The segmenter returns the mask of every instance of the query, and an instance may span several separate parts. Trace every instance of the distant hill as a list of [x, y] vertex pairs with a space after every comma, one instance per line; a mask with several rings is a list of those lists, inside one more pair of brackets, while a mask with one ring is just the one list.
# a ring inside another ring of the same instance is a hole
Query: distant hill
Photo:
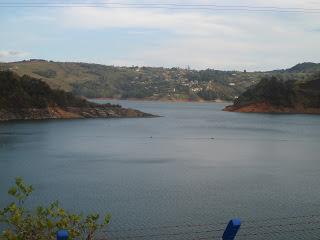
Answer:
[[251, 73], [232, 71], [222, 71], [210, 69], [200, 71], [177, 68], [128, 67], [118, 67], [84, 63], [56, 62], [41, 60], [31, 60], [27, 61], [8, 63], [0, 63], [0, 69], [13, 71], [20, 75], [28, 75], [36, 78], [40, 78], [55, 89], [60, 89], [71, 92], [77, 95], [91, 98], [141, 99], [158, 100], [189, 101], [214, 100], [219, 99], [228, 100], [232, 100], [256, 81], [263, 74], [259, 73]]
[[288, 68], [288, 72], [301, 72], [305, 73], [309, 72], [313, 73], [317, 71], [320, 71], [320, 64], [309, 62], [305, 62], [307, 63], [302, 63], [298, 64], [293, 67], [289, 69]]
[[111, 117], [136, 117], [151, 116], [135, 110], [121, 108], [121, 106], [108, 104], [101, 105], [90, 102], [82, 98], [76, 97], [71, 93], [68, 93], [62, 90], [53, 90], [44, 82], [34, 78], [25, 75], [21, 77], [13, 72], [7, 71], [2, 71], [0, 74], [0, 121], [11, 120], [34, 119], [76, 118], [93, 118], [102, 117], [106, 118]]
[[273, 112], [296, 113], [315, 113], [320, 114], [320, 73], [311, 76], [307, 79], [301, 80], [286, 80], [275, 77], [265, 77], [256, 85], [251, 87], [236, 99], [233, 105], [227, 107], [224, 109], [228, 111], [247, 112]]
[[139, 99], [152, 100], [195, 101], [206, 101], [223, 100], [232, 101], [241, 94], [249, 87], [259, 82], [262, 77], [271, 75], [280, 76], [285, 79], [302, 79], [320, 70], [320, 64], [310, 63], [305, 63], [299, 64], [289, 69], [265, 72], [227, 71], [223, 71], [211, 69], [201, 70], [200, 71], [188, 69], [174, 68], [130, 67], [119, 67], [85, 63], [59, 62], [48, 61], [39, 59], [32, 59], [34, 60], [9, 63], [0, 63], [0, 70], [8, 70], [16, 72], [19, 76], [28, 75], [36, 78], [40, 78], [55, 89], [59, 89], [71, 92], [76, 95], [91, 98]]

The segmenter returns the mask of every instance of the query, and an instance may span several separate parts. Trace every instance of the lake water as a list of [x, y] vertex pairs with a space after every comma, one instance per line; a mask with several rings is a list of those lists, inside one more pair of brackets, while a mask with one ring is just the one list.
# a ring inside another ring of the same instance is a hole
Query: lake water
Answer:
[[121, 105], [164, 116], [159, 118], [133, 119], [105, 119], [38, 121], [0, 123], [0, 200], [1, 206], [9, 200], [6, 196], [6, 191], [16, 176], [22, 176], [26, 182], [33, 184], [36, 190], [30, 204], [46, 203], [57, 199], [68, 209], [85, 212], [93, 211], [112, 213], [112, 219], [109, 235], [111, 240], [129, 237], [136, 239], [214, 239], [220, 235], [225, 222], [234, 217], [239, 217], [244, 221], [239, 239], [319, 239], [320, 205], [320, 116], [312, 115], [250, 114], [222, 112], [224, 104], [210, 103], [172, 103], [120, 101]]

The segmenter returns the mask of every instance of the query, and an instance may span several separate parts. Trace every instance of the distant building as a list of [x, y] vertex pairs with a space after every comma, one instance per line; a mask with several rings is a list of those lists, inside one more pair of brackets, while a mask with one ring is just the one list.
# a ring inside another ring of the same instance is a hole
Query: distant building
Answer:
[[191, 88], [191, 91], [194, 92], [199, 92], [203, 89], [199, 87], [195, 87], [197, 88]]

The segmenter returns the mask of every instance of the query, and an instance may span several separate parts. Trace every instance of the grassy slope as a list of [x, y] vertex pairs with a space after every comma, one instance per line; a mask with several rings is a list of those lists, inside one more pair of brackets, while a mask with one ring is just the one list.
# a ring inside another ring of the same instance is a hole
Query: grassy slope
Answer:
[[[104, 65], [78, 63], [67, 63], [40, 61], [24, 61], [15, 63], [6, 63], [0, 64], [0, 70], [9, 69], [17, 73], [21, 76], [25, 74], [36, 78], [40, 78], [54, 88], [73, 92], [76, 94], [88, 97], [138, 98], [170, 99], [186, 99], [188, 98], [196, 100], [213, 94], [214, 98], [231, 99], [242, 92], [246, 87], [250, 86], [258, 77], [239, 72], [227, 72], [219, 71], [211, 72], [207, 77], [205, 72], [199, 78], [199, 72], [193, 70], [189, 76], [187, 70], [179, 69], [149, 68], [140, 68], [139, 70], [135, 68], [104, 66]], [[185, 86], [188, 82], [200, 79], [200, 84], [194, 84], [193, 88], [197, 88], [201, 84], [203, 89], [207, 88], [208, 82], [211, 81], [210, 90], [197, 94], [191, 91], [190, 86]], [[231, 81], [237, 84], [235, 86], [230, 86]]]
[[40, 78], [54, 88], [73, 92], [75, 94], [90, 97], [131, 98], [162, 100], [184, 100], [188, 99], [195, 100], [212, 100], [216, 99], [231, 100], [242, 93], [249, 87], [259, 82], [261, 77], [270, 74], [283, 77], [285, 79], [307, 79], [310, 74], [320, 69], [320, 64], [306, 63], [300, 64], [288, 70], [281, 70], [269, 72], [253, 72], [249, 73], [232, 71], [224, 71], [208, 70], [198, 71], [174, 68], [170, 69], [145, 67], [141, 68], [133, 67], [115, 67], [95, 64], [52, 62], [38, 60], [36, 61], [25, 61], [13, 63], [0, 63], [0, 70], [9, 69], [16, 72], [21, 76], [25, 74], [36, 78]]
[[[15, 72], [21, 76], [26, 75], [36, 78], [40, 78], [49, 84], [51, 87], [58, 88], [68, 91], [72, 90], [71, 84], [75, 82], [82, 82], [88, 79], [94, 80], [98, 77], [87, 72], [77, 64], [73, 63], [64, 63], [41, 61], [27, 61], [25, 62], [19, 62], [15, 63], [3, 64], [3, 68], [11, 68], [11, 70]], [[57, 74], [53, 77], [46, 77], [45, 74], [40, 74], [41, 70], [43, 72], [49, 71], [53, 71]]]

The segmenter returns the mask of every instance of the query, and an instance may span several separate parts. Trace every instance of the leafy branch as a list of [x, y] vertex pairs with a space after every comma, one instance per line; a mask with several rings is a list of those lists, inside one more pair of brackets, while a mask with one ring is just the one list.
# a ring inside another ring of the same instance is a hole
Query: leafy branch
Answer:
[[103, 221], [99, 223], [100, 215], [95, 213], [85, 216], [82, 214], [74, 214], [62, 208], [58, 201], [53, 202], [47, 206], [39, 206], [32, 210], [25, 208], [25, 202], [35, 189], [30, 185], [25, 184], [22, 178], [15, 178], [15, 185], [8, 190], [8, 194], [14, 197], [15, 201], [12, 202], [0, 211], [0, 224], [5, 226], [4, 231], [0, 235], [0, 239], [15, 240], [54, 240], [56, 237], [56, 231], [63, 229], [67, 229], [69, 233], [69, 239], [90, 240], [95, 239], [96, 235], [109, 224], [111, 216], [109, 214], [104, 216]]

